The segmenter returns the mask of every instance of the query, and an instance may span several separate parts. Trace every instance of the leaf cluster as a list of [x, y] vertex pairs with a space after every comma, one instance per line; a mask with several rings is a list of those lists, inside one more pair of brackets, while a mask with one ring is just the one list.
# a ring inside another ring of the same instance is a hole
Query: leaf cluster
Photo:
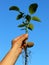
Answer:
[[28, 9], [30, 14], [25, 15], [25, 13], [20, 11], [19, 7], [15, 6], [12, 6], [8, 9], [11, 10], [19, 12], [18, 17], [17, 15], [16, 20], [20, 20], [20, 19], [24, 18], [24, 21], [20, 24], [17, 26], [20, 28], [22, 28], [22, 30], [26, 30], [28, 33], [28, 29], [31, 30], [33, 30], [34, 26], [33, 25], [30, 21], [32, 20], [35, 21], [40, 22], [40, 19], [36, 16], [30, 16], [32, 15], [37, 11], [38, 5], [37, 3], [34, 3], [30, 5]]

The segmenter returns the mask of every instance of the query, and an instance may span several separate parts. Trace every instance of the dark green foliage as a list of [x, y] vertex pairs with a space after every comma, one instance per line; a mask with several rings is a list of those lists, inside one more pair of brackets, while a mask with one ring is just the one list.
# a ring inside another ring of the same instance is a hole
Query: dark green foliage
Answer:
[[40, 20], [37, 16], [33, 16], [32, 19], [33, 20], [39, 22], [40, 22]]
[[8, 9], [11, 10], [18, 11], [19, 12], [20, 11], [18, 7], [16, 6], [12, 6]]
[[28, 26], [29, 31], [30, 30], [33, 30], [34, 28], [33, 24], [30, 23]]
[[31, 18], [31, 16], [30, 15], [26, 15], [26, 17], [25, 17], [28, 22], [30, 22]]
[[22, 18], [23, 17], [23, 13], [20, 13], [17, 17], [16, 19], [18, 20]]
[[29, 7], [29, 11], [31, 15], [32, 14], [36, 12], [38, 6], [37, 3], [33, 3], [35, 4], [31, 4]]
[[[24, 22], [21, 22], [23, 23], [18, 25], [19, 28], [23, 28], [24, 27], [23, 31], [24, 29], [27, 33], [29, 28], [30, 31], [31, 30], [35, 29], [34, 28], [33, 24], [30, 23], [31, 19], [32, 20], [39, 22], [40, 22], [40, 19], [38, 17], [34, 16], [31, 17], [31, 15], [27, 14], [26, 15], [22, 12], [20, 10], [17, 6], [12, 6], [8, 9], [11, 10], [18, 11], [19, 13], [17, 17], [16, 16], [16, 20], [19, 20], [23, 18], [24, 20]], [[30, 14], [34, 14], [36, 11], [38, 7], [38, 4], [36, 3], [34, 3], [30, 5], [29, 8], [29, 12]]]
[[27, 27], [25, 26], [29, 24], [26, 23], [18, 25], [18, 27]]
[[[26, 29], [23, 29], [27, 31], [27, 29], [31, 30], [33, 30], [34, 27], [33, 24], [30, 23], [31, 19], [32, 20], [39, 22], [40, 22], [40, 19], [38, 17], [34, 16], [32, 17], [29, 15], [28, 14], [26, 15], [22, 12], [20, 12], [20, 9], [16, 6], [12, 6], [8, 9], [10, 10], [14, 10], [19, 12], [19, 15], [15, 18], [18, 20], [22, 18], [24, 18], [24, 22], [21, 22], [23, 23], [17, 26], [20, 27], [25, 27]], [[34, 3], [30, 5], [29, 8], [29, 12], [30, 14], [34, 14], [36, 11], [38, 7], [38, 4], [36, 3]], [[25, 20], [26, 20], [26, 21], [25, 22]]]

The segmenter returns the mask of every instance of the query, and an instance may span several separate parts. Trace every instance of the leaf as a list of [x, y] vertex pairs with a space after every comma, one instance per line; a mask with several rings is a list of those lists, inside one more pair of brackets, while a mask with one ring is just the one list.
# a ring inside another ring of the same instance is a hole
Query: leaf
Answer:
[[14, 10], [19, 12], [20, 11], [18, 7], [16, 6], [12, 6], [8, 9], [10, 10]]
[[29, 23], [31, 19], [31, 16], [30, 15], [26, 15], [26, 17], [24, 18], [26, 18]]
[[40, 22], [40, 19], [38, 17], [34, 16], [33, 15], [32, 20], [39, 22]]
[[23, 13], [20, 13], [17, 17], [16, 19], [18, 20], [22, 18], [23, 17]]
[[17, 26], [19, 27], [24, 27], [29, 24], [26, 23], [25, 24], [21, 24]]
[[33, 24], [30, 23], [28, 26], [28, 29], [33, 30], [34, 28]]
[[20, 24], [20, 25], [17, 26], [19, 27], [24, 27], [25, 25], [24, 24]]
[[39, 4], [35, 3], [33, 5], [32, 3], [29, 7], [29, 10], [30, 14], [34, 14], [36, 12], [38, 5]]

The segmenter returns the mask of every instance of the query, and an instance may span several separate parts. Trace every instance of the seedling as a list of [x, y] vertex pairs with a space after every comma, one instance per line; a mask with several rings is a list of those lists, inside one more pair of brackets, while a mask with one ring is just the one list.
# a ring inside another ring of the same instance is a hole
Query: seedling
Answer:
[[[17, 26], [20, 28], [22, 29], [20, 30], [25, 30], [25, 33], [28, 33], [28, 30], [31, 30], [31, 32], [34, 28], [34, 26], [31, 22], [31, 20], [35, 21], [40, 22], [40, 19], [36, 16], [30, 16], [33, 15], [35, 13], [38, 7], [38, 4], [37, 3], [33, 3], [32, 5], [31, 3], [28, 9], [29, 10], [29, 14], [25, 14], [24, 12], [20, 11], [19, 7], [15, 6], [12, 6], [8, 9], [11, 10], [19, 12], [18, 17], [17, 15], [16, 20], [24, 19], [23, 20], [25, 21], [21, 21], [23, 22]], [[27, 48], [29, 48], [34, 46], [34, 43], [32, 42], [25, 42], [26, 45], [27, 43], [27, 47], [26, 46], [24, 50], [25, 54], [25, 65], [27, 65], [27, 56], [28, 58]]]

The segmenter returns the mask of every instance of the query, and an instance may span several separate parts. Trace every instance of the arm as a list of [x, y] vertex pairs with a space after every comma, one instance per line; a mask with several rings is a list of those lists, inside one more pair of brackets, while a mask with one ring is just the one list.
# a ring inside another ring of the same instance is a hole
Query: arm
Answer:
[[23, 42], [28, 36], [29, 35], [26, 34], [22, 35], [16, 38], [12, 41], [12, 48], [10, 50], [3, 59], [0, 64], [1, 65], [14, 65], [15, 63], [22, 51], [22, 46], [23, 48], [22, 44]]
[[[9, 52], [7, 54], [3, 59], [1, 62], [1, 65], [13, 65], [16, 61], [20, 52], [18, 52], [17, 53], [16, 48], [12, 47], [14, 48], [11, 48]], [[21, 49], [20, 50], [21, 52]]]

